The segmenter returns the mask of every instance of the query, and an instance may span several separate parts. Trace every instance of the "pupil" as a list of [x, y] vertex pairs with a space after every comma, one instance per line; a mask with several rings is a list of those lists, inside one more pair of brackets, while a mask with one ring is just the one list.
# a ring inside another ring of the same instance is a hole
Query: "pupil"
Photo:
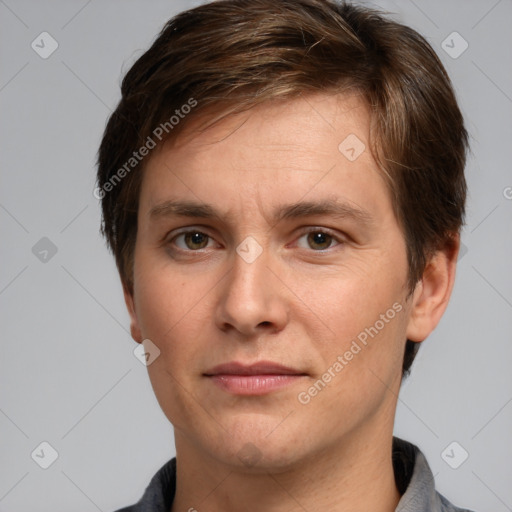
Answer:
[[204, 234], [200, 233], [188, 233], [187, 236], [189, 244], [193, 248], [201, 248], [205, 246], [206, 238]]
[[309, 237], [311, 244], [317, 248], [323, 249], [326, 248], [330, 245], [330, 235], [324, 234], [326, 233], [317, 232], [315, 233], [310, 233]]

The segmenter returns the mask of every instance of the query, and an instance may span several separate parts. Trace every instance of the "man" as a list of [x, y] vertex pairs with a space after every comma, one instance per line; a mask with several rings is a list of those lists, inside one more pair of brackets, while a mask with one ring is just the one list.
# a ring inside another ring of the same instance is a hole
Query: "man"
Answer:
[[435, 491], [432, 474], [422, 453], [412, 444], [393, 438], [393, 424], [400, 383], [409, 370], [420, 342], [432, 332], [445, 310], [453, 287], [466, 192], [463, 172], [468, 136], [448, 78], [433, 50], [418, 33], [365, 8], [322, 0], [223, 0], [197, 7], [170, 20], [150, 49], [132, 67], [122, 83], [122, 99], [108, 123], [99, 152], [97, 196], [102, 199], [104, 233], [116, 259], [131, 320], [132, 338], [143, 344], [150, 378], [159, 403], [174, 428], [177, 455], [155, 475], [139, 503], [123, 511], [382, 511], [460, 511]]

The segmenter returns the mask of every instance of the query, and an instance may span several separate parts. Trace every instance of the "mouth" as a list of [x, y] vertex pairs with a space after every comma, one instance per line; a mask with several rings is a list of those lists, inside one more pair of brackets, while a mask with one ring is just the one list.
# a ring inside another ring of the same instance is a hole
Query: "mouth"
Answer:
[[236, 362], [232, 362], [216, 366], [203, 374], [206, 377], [215, 385], [224, 391], [232, 394], [243, 395], [263, 395], [283, 388], [292, 385], [307, 376], [307, 374], [299, 370], [281, 365], [273, 362], [262, 361], [251, 365], [246, 365]]

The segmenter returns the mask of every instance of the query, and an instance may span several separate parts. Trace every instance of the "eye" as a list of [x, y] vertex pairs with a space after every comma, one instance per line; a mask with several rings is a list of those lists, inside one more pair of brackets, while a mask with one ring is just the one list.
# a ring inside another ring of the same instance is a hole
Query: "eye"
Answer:
[[193, 251], [203, 249], [212, 245], [213, 241], [209, 235], [199, 231], [194, 230], [181, 233], [174, 237], [170, 242], [173, 243], [180, 249], [185, 250], [191, 250]]
[[301, 236], [298, 240], [297, 245], [302, 248], [312, 249], [316, 251], [320, 251], [325, 250], [330, 248], [334, 245], [339, 245], [341, 242], [333, 235], [322, 230], [312, 230], [308, 232]]

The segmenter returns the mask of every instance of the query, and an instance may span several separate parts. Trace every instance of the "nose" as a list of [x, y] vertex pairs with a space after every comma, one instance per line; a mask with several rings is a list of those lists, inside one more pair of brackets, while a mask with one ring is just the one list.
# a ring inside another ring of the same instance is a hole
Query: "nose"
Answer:
[[224, 332], [237, 333], [246, 338], [265, 333], [274, 334], [282, 330], [288, 322], [288, 311], [286, 299], [286, 291], [282, 281], [277, 278], [274, 271], [269, 268], [271, 257], [266, 249], [256, 260], [249, 262], [245, 260], [238, 253], [234, 253], [232, 268], [218, 289], [219, 296], [215, 314], [216, 326]]

